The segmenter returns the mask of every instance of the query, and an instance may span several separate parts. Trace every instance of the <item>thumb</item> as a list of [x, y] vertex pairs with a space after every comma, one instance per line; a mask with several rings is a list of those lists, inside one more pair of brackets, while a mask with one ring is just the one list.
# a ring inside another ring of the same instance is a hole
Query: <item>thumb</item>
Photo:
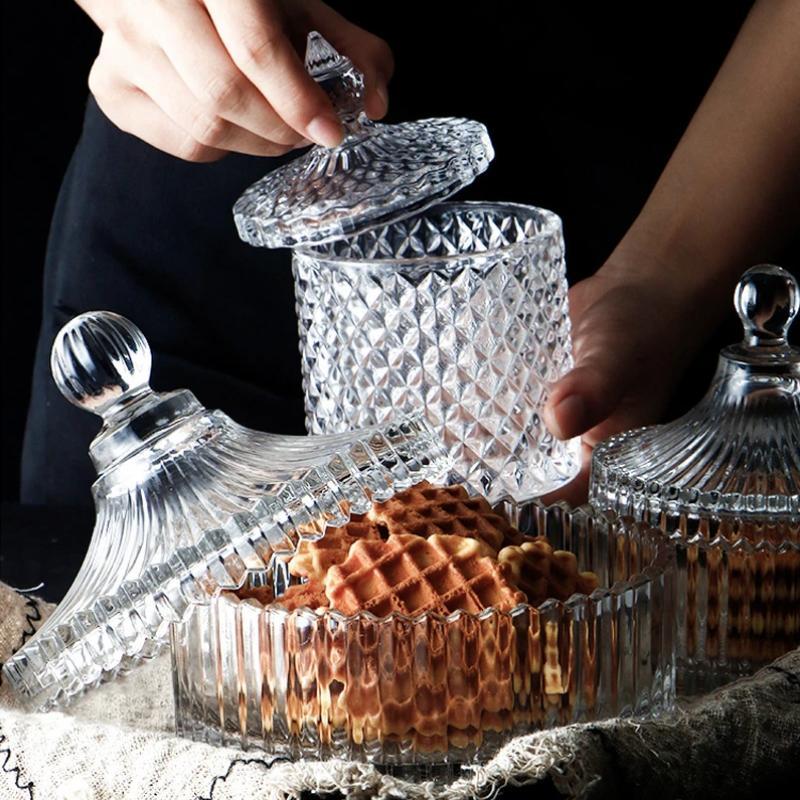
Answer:
[[618, 408], [625, 386], [625, 369], [619, 354], [613, 358], [610, 353], [594, 355], [581, 360], [576, 367], [559, 381], [553, 388], [544, 410], [544, 421], [549, 430], [559, 439], [566, 440], [585, 433], [608, 418]]

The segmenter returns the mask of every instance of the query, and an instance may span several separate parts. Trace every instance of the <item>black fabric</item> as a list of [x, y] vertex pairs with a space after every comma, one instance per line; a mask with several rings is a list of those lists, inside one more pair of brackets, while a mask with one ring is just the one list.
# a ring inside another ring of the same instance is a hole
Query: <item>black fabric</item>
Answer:
[[238, 239], [230, 210], [238, 194], [269, 167], [265, 160], [234, 155], [210, 166], [191, 164], [172, 158], [115, 129], [91, 99], [87, 107], [83, 133], [66, 175], [53, 220], [46, 264], [42, 331], [39, 338], [23, 457], [22, 502], [63, 505], [88, 504], [94, 473], [87, 454], [88, 445], [99, 429], [99, 419], [71, 406], [61, 397], [49, 373], [49, 351], [58, 329], [76, 314], [93, 309], [113, 310], [133, 320], [144, 331], [153, 351], [153, 387], [160, 390], [189, 387], [207, 407], [222, 408], [242, 424], [274, 432], [301, 433], [303, 429], [298, 351], [289, 253], [251, 248]]
[[[517, 3], [424, 3], [413, 0], [390, 8], [386, 3], [335, 3], [348, 17], [390, 41], [397, 63], [390, 120], [440, 115], [468, 115], [487, 123], [498, 154], [488, 173], [461, 194], [466, 199], [511, 200], [552, 208], [564, 219], [570, 282], [596, 271], [635, 217], [727, 51], [751, 3], [742, 1], [719, 4], [716, 16], [698, 17], [695, 3], [635, 4]], [[289, 253], [250, 248], [237, 239], [230, 208], [243, 189], [277, 162], [235, 155], [209, 166], [182, 163], [117, 130], [90, 100], [82, 136], [65, 177], [52, 226], [46, 266], [43, 312], [23, 458], [22, 501], [66, 505], [89, 503], [93, 472], [86, 451], [100, 421], [66, 404], [49, 375], [49, 350], [58, 328], [75, 314], [92, 309], [109, 309], [128, 317], [143, 329], [154, 351], [153, 387], [160, 389], [189, 388], [209, 407], [221, 407], [240, 423], [275, 432], [302, 432], [302, 401]]]

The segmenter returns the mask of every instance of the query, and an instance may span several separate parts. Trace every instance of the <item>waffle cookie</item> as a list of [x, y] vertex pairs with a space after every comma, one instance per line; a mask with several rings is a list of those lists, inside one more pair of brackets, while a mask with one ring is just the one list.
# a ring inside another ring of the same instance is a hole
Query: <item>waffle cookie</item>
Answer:
[[549, 598], [565, 601], [574, 593], [589, 594], [599, 586], [599, 578], [592, 572], [578, 572], [576, 555], [568, 551], [554, 550], [544, 537], [535, 537], [528, 540], [519, 545], [513, 545], [503, 548], [498, 555], [498, 562], [507, 568], [510, 582], [526, 593], [529, 604], [537, 606]]
[[274, 600], [274, 594], [271, 586], [264, 585], [257, 587], [241, 587], [233, 593], [241, 600], [253, 599], [265, 606], [271, 604]]
[[526, 600], [524, 594], [510, 585], [506, 579], [506, 569], [496, 562], [492, 548], [480, 540], [456, 535], [435, 534], [426, 538], [407, 533], [390, 535], [387, 541], [362, 539], [352, 544], [346, 561], [330, 568], [325, 576], [325, 590], [331, 606], [348, 615], [367, 610], [380, 618], [394, 612], [411, 616], [431, 611], [447, 615], [459, 609], [474, 613], [491, 606], [505, 611]]
[[507, 540], [516, 540], [520, 535], [505, 517], [495, 512], [486, 499], [480, 496], [470, 497], [462, 486], [436, 486], [424, 481], [397, 494], [385, 502], [375, 503], [365, 517], [388, 535], [398, 535], [411, 534], [426, 537], [436, 534], [476, 538], [484, 542], [497, 552]]
[[329, 605], [323, 584], [315, 580], [311, 580], [306, 583], [291, 586], [276, 600], [277, 604], [291, 611], [303, 608], [314, 610], [328, 607]]
[[293, 576], [322, 582], [329, 568], [344, 561], [347, 557], [351, 545], [359, 539], [379, 539], [380, 535], [376, 526], [361, 515], [355, 515], [344, 526], [327, 529], [322, 537], [315, 541], [301, 541], [295, 554], [288, 564], [289, 571]]

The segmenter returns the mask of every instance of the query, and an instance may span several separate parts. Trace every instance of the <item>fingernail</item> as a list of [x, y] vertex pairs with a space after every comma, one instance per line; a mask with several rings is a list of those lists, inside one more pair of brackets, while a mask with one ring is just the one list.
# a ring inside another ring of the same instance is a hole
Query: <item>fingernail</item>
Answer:
[[546, 408], [545, 415], [545, 421], [548, 427], [556, 437], [563, 440], [579, 434], [585, 430], [586, 406], [581, 395], [573, 394], [562, 399], [552, 410]]
[[308, 124], [306, 133], [311, 140], [325, 147], [332, 148], [337, 146], [343, 141], [343, 131], [341, 125], [338, 120], [328, 116], [321, 115], [316, 117]]

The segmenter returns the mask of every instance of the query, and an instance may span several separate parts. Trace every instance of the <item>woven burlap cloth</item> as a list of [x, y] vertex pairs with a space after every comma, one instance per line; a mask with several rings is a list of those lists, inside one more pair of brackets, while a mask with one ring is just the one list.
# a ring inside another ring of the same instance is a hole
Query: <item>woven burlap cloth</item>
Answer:
[[[497, 795], [536, 798], [751, 798], [755, 792], [777, 790], [800, 775], [800, 651], [794, 651], [752, 677], [729, 686], [655, 721], [613, 720], [598, 724], [577, 725], [519, 738], [502, 750], [491, 762], [451, 783], [411, 783], [379, 773], [371, 766], [340, 762], [306, 763], [271, 762], [262, 752], [247, 753], [195, 743], [175, 736], [169, 656], [164, 654], [123, 678], [96, 689], [70, 706], [67, 712], [23, 713], [7, 685], [0, 685], [0, 798], [14, 800], [239, 800], [298, 798], [305, 792], [338, 792], [352, 798], [491, 798]], [[20, 594], [0, 582], [0, 663], [27, 641], [53, 608], [33, 596]]]

